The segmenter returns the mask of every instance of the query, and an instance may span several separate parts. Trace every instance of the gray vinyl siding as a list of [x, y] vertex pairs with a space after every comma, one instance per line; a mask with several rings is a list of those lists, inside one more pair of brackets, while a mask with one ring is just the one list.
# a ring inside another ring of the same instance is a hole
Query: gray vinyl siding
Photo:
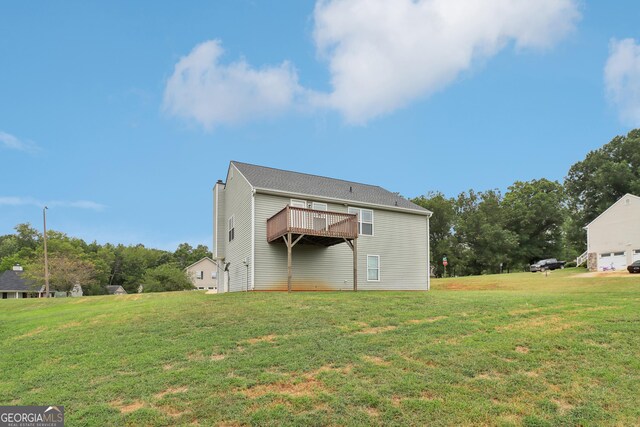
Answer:
[[[252, 187], [233, 165], [230, 166], [234, 169], [233, 178], [229, 175], [224, 191], [224, 216], [218, 224], [218, 231], [224, 243], [224, 252], [225, 262], [230, 262], [229, 273], [229, 292], [246, 290], [247, 278], [249, 274], [249, 287], [251, 283], [251, 268], [247, 269], [242, 260], [246, 258], [251, 262], [251, 212]], [[235, 218], [235, 237], [233, 241], [228, 242], [228, 221], [232, 214]]]
[[627, 265], [633, 263], [634, 250], [640, 250], [640, 197], [627, 194], [611, 206], [587, 226], [588, 253], [594, 253], [598, 256], [603, 253], [625, 252], [626, 260]]
[[[367, 290], [427, 290], [428, 282], [428, 269], [427, 216], [379, 209], [372, 209], [374, 213], [374, 236], [361, 236], [357, 239], [358, 249], [358, 289]], [[352, 251], [345, 242], [328, 248], [305, 245], [295, 245], [292, 252], [293, 268], [293, 290], [353, 290]], [[266, 237], [266, 221], [290, 202], [291, 198], [258, 193], [255, 197], [255, 290], [285, 290], [287, 282], [287, 252], [285, 243], [268, 243]], [[376, 282], [367, 282], [367, 255], [380, 255], [380, 280]], [[343, 204], [328, 203], [328, 210], [347, 213], [347, 207]], [[348, 207], [361, 207], [354, 203]], [[315, 201], [309, 198], [308, 203]]]

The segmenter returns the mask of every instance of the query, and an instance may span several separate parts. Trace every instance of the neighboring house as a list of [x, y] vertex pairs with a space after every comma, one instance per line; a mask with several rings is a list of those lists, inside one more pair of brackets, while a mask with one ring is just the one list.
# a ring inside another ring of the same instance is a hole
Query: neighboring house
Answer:
[[210, 257], [205, 257], [200, 260], [192, 264], [185, 268], [185, 272], [190, 279], [196, 289], [203, 290], [217, 290], [217, 265]]
[[23, 270], [21, 266], [17, 265], [10, 270], [0, 273], [0, 298], [3, 299], [28, 298], [40, 297], [40, 289], [34, 286], [34, 282], [23, 277]]
[[232, 161], [228, 169], [226, 182], [218, 181], [214, 187], [214, 258], [218, 267], [218, 292], [257, 290], [421, 290], [429, 290], [429, 220], [431, 212], [394, 193], [377, 186], [282, 170]]
[[112, 295], [118, 295], [127, 294], [126, 290], [121, 286], [119, 285], [107, 285], [106, 288], [109, 294]]
[[587, 231], [587, 251], [576, 261], [580, 266], [585, 260], [590, 271], [601, 271], [612, 267], [618, 270], [624, 270], [628, 264], [640, 259], [640, 197], [630, 194], [626, 194], [585, 227]]

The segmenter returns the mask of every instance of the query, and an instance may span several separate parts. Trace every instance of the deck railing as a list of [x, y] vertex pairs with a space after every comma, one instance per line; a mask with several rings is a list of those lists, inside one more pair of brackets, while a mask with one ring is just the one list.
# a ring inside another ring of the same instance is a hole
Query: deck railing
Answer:
[[267, 240], [271, 242], [288, 233], [301, 234], [325, 237], [329, 237], [353, 239], [358, 237], [358, 220], [356, 214], [352, 214], [287, 206], [267, 220]]

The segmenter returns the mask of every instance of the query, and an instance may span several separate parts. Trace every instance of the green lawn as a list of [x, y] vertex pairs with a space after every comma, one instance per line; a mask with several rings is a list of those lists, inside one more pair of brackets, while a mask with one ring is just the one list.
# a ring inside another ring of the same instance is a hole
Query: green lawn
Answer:
[[51, 300], [0, 300], [0, 404], [65, 405], [68, 425], [486, 425], [640, 425], [640, 277], [575, 278], [576, 270], [569, 269], [548, 275], [524, 273], [433, 281], [432, 292], [252, 293], [213, 295], [191, 292]]

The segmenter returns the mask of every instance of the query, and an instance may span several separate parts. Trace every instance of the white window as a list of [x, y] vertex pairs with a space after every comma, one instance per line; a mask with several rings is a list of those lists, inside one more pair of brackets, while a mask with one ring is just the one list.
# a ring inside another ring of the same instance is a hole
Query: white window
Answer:
[[204, 276], [204, 271], [197, 271], [196, 274], [196, 278], [200, 280], [203, 280]]
[[290, 205], [293, 207], [303, 208], [307, 208], [307, 202], [304, 200], [295, 199], [291, 199], [290, 201]]
[[364, 209], [348, 207], [348, 213], [358, 215], [359, 233], [361, 235], [366, 235], [373, 236], [374, 228], [373, 221], [373, 211], [369, 209]]
[[235, 219], [233, 215], [229, 218], [228, 223], [228, 234], [229, 242], [233, 241], [235, 237]]
[[380, 259], [379, 255], [367, 255], [367, 281], [380, 281]]
[[217, 273], [216, 271], [212, 271], [211, 274], [211, 279], [216, 279], [217, 277]]
[[326, 211], [328, 210], [328, 206], [326, 203], [314, 202], [312, 204], [312, 209], [317, 210]]

